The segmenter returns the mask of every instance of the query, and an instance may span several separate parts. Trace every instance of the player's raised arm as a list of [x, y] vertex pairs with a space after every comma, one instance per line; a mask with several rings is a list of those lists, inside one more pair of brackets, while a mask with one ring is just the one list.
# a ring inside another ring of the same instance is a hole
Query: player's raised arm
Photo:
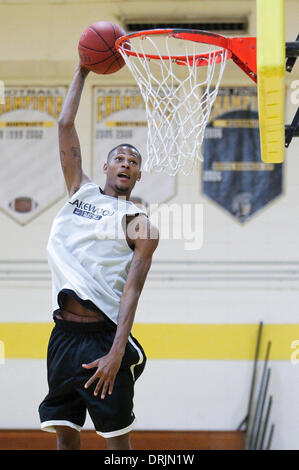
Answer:
[[86, 68], [79, 64], [76, 69], [73, 80], [68, 91], [58, 123], [59, 129], [59, 145], [61, 164], [69, 195], [72, 196], [80, 187], [83, 184], [91, 180], [89, 178], [82, 169], [81, 152], [79, 140], [74, 124], [86, 76], [89, 72]]

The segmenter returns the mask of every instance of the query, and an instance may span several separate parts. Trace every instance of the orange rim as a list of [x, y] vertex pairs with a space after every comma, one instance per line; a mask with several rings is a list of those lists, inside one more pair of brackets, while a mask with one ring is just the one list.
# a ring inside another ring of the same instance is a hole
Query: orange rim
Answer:
[[124, 48], [122, 49], [125, 54], [129, 56], [158, 60], [171, 60], [179, 65], [192, 65], [196, 62], [196, 66], [203, 66], [210, 62], [218, 63], [222, 61], [222, 55], [225, 48], [227, 51], [227, 59], [231, 58], [232, 54], [229, 48], [229, 39], [223, 36], [205, 31], [182, 29], [156, 29], [154, 30], [150, 30], [140, 31], [123, 36], [117, 40], [115, 46], [118, 49], [125, 43], [131, 39], [139, 37], [142, 39], [148, 36], [157, 35], [167, 35], [174, 38], [209, 44], [220, 47], [220, 49], [209, 53], [204, 53], [193, 55], [159, 55], [135, 52], [128, 48]]

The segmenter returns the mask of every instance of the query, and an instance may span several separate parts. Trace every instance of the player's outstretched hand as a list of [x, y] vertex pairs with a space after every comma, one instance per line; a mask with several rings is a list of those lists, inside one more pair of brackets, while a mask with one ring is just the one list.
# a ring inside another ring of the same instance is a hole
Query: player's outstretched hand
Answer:
[[83, 368], [87, 369], [98, 368], [94, 374], [86, 383], [83, 387], [87, 388], [94, 382], [99, 379], [94, 391], [94, 395], [97, 396], [102, 386], [101, 399], [105, 398], [108, 389], [108, 394], [111, 395], [112, 393], [116, 376], [121, 364], [122, 357], [117, 354], [109, 352], [109, 353], [101, 358], [94, 361], [88, 364], [82, 364]]
[[77, 68], [80, 72], [81, 74], [84, 78], [89, 74], [90, 70], [85, 67], [82, 63], [80, 59], [78, 64], [77, 67]]

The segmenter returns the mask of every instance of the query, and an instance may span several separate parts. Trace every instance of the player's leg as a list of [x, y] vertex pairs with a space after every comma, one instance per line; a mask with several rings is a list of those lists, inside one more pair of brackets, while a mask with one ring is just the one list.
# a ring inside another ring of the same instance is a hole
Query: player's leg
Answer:
[[[94, 385], [86, 389], [83, 387], [94, 371], [83, 369], [77, 382], [76, 387], [76, 391], [84, 401], [96, 431], [99, 435], [105, 438], [107, 446], [109, 450], [132, 450], [129, 432], [135, 427], [135, 416], [133, 410], [134, 387], [136, 379], [140, 376], [144, 368], [146, 358], [142, 348], [133, 337], [128, 343], [122, 361], [121, 366], [116, 376], [113, 391], [111, 395], [107, 394], [104, 399], [94, 395]], [[98, 330], [96, 335], [94, 330], [89, 338], [85, 335], [85, 353], [81, 351], [82, 363], [86, 358], [90, 361], [96, 357], [100, 357], [108, 352], [113, 344], [116, 328], [109, 325], [105, 325], [104, 322], [99, 322], [95, 328]]]
[[38, 408], [42, 430], [50, 432], [56, 432], [57, 436], [57, 449], [65, 448], [74, 449], [80, 448], [80, 432], [84, 424], [86, 416], [86, 409], [85, 402], [77, 392], [75, 387], [77, 371], [81, 369], [80, 353], [75, 361], [76, 352], [79, 348], [81, 340], [81, 336], [76, 334], [71, 327], [71, 323], [61, 320], [56, 320], [56, 326], [53, 328], [49, 342], [47, 360], [47, 369], [49, 392]]
[[132, 450], [130, 439], [130, 433], [127, 433], [122, 435], [114, 437], [108, 438], [106, 438], [107, 448], [109, 450]]
[[81, 445], [80, 432], [70, 427], [66, 426], [55, 426], [56, 433], [57, 439], [57, 450], [79, 450], [81, 449]]

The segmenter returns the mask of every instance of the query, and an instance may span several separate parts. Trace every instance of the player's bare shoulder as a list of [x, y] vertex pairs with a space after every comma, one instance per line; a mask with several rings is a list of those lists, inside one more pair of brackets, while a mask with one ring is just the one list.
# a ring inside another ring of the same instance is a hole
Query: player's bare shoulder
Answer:
[[159, 241], [159, 231], [157, 227], [150, 221], [149, 217], [145, 214], [139, 214], [139, 215], [127, 217], [127, 223], [126, 230], [127, 238], [130, 242], [130, 244], [135, 246], [140, 244], [147, 245], [147, 248], [153, 251], [157, 248]]
[[88, 175], [82, 170], [82, 174], [80, 183], [79, 185], [72, 188], [72, 192], [71, 196], [77, 192], [81, 187], [87, 183], [91, 183], [92, 181]]

